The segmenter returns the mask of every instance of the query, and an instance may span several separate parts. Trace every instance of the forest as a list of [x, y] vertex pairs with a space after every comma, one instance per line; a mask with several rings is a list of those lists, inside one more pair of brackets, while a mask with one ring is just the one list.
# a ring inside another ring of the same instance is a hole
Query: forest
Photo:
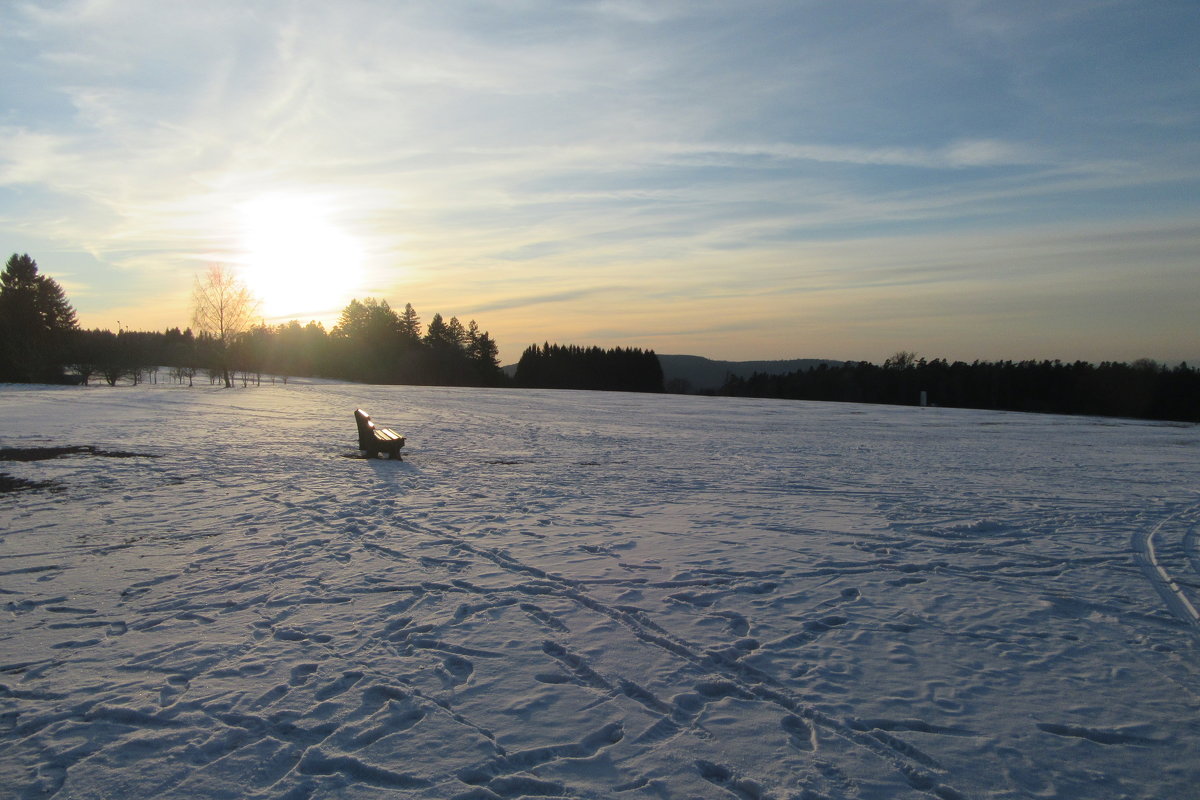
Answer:
[[1004, 362], [928, 360], [902, 351], [879, 365], [867, 362], [850, 362], [840, 365], [824, 364], [805, 370], [776, 375], [756, 373], [748, 378], [730, 376], [717, 394], [729, 396], [910, 405], [919, 405], [923, 393], [928, 404], [952, 407], [1200, 422], [1200, 372], [1184, 363], [1172, 368], [1144, 358], [1131, 364], [1115, 362], [1009, 361]]
[[654, 351], [635, 348], [620, 348], [608, 349], [546, 343], [542, 346], [531, 345], [523, 353], [517, 365], [515, 380], [517, 386], [528, 388], [576, 389], [644, 392], [662, 392], [664, 384], [662, 367]]
[[473, 320], [464, 326], [455, 316], [446, 321], [439, 312], [425, 326], [410, 303], [398, 313], [383, 299], [352, 300], [330, 332], [315, 321], [303, 326], [295, 321], [276, 326], [249, 324], [251, 305], [244, 291], [219, 269], [197, 281], [195, 295], [197, 332], [176, 327], [163, 332], [117, 331], [79, 328], [75, 312], [58, 282], [40, 273], [33, 258], [13, 254], [0, 277], [0, 382], [106, 382], [111, 385], [162, 380], [161, 368], [167, 368], [167, 378], [190, 384], [199, 379], [229, 385], [259, 383], [265, 375], [281, 378], [311, 376], [375, 383], [495, 386], [508, 382], [499, 365], [497, 344]]

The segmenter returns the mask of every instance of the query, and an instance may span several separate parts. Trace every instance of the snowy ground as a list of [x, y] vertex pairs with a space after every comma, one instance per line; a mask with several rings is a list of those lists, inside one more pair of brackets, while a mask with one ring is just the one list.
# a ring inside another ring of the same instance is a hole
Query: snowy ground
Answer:
[[[166, 386], [72, 388], [0, 387], [0, 449], [92, 444], [99, 451], [33, 462], [0, 461], [0, 473], [62, 487], [0, 495], [0, 795], [18, 798], [514, 798], [1194, 798], [1200, 796], [1200, 427], [971, 411], [617, 394], [295, 384], [231, 390]], [[353, 411], [358, 404], [410, 437], [404, 462], [356, 459]]]

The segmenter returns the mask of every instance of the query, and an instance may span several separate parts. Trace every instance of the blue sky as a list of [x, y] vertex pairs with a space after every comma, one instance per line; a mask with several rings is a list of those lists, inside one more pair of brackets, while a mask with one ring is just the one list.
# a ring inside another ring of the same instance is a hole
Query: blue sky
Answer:
[[909, 0], [905, 2], [354, 2], [157, 2], [150, 0], [94, 0], [0, 5], [0, 247], [30, 254], [65, 287], [85, 326], [153, 329], [188, 324], [191, 280], [213, 262], [236, 268], [262, 297], [264, 318], [333, 321], [349, 298], [371, 296], [477, 322], [499, 341], [506, 362], [534, 341], [633, 346], [731, 359], [814, 357], [880, 360], [900, 349], [949, 358], [1200, 359], [1200, 3], [1178, 2]]

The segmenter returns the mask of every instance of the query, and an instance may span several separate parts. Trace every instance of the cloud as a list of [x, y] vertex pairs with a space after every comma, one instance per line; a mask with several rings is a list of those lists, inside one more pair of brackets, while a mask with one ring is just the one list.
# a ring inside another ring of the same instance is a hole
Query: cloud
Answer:
[[[595, 308], [629, 321], [663, 311], [676, 317], [645, 332], [691, 331], [685, 312], [721, 328], [715, 304], [742, 299], [764, 318], [785, 319], [782, 303], [820, 295], [830, 307], [868, 292], [952, 291], [996, 270], [1036, 279], [995, 253], [975, 256], [955, 243], [973, 238], [1046, 252], [1045, 229], [1100, 231], [1195, 217], [1200, 184], [1200, 121], [1186, 27], [1169, 8], [1131, 13], [1104, 3], [988, 5], [937, 0], [877, 7], [869, 14], [835, 4], [650, 2], [417, 4], [300, 2], [268, 6], [227, 3], [92, 2], [9, 4], [0, 10], [0, 46], [14, 54], [0, 88], [0, 232], [91, 253], [109, 269], [73, 276], [82, 296], [110, 297], [100, 283], [185, 277], [206, 261], [238, 260], [235, 208], [259, 195], [278, 192], [324, 198], [335, 226], [362, 241], [369, 273], [360, 291], [527, 323], [534, 313]], [[1061, 258], [1022, 261], [1071, 277], [1104, 256], [1085, 237], [1063, 241]], [[1126, 257], [1175, 264], [1174, 256], [1141, 240]], [[1130, 43], [1162, 42], [1133, 53]]]
[[991, 139], [953, 141], [942, 146], [920, 148], [904, 147], [862, 147], [808, 143], [743, 144], [695, 143], [661, 149], [662, 155], [708, 159], [710, 163], [729, 163], [761, 157], [777, 160], [805, 161], [876, 166], [895, 166], [936, 169], [1025, 165], [1044, 163], [1049, 160], [1047, 156], [1037, 154], [1033, 147]]
[[603, 286], [568, 290], [531, 295], [503, 297], [470, 307], [467, 312], [472, 314], [503, 310], [526, 309], [530, 307], [571, 302], [617, 293], [623, 293], [628, 291], [620, 288]]

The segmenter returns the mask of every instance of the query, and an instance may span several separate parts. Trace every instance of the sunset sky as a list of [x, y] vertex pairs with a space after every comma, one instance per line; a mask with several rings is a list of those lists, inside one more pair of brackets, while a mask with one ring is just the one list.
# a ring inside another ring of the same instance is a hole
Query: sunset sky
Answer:
[[262, 296], [264, 319], [334, 322], [348, 299], [371, 297], [477, 322], [498, 340], [506, 364], [534, 341], [640, 347], [726, 359], [821, 357], [880, 361], [899, 349], [954, 359], [1200, 360], [1200, 2], [1154, 0], [767, 2], [525, 0], [482, 2], [92, 0], [0, 3], [0, 249], [28, 254], [64, 286], [85, 327], [153, 329], [189, 325], [192, 278], [211, 264], [230, 265]]

